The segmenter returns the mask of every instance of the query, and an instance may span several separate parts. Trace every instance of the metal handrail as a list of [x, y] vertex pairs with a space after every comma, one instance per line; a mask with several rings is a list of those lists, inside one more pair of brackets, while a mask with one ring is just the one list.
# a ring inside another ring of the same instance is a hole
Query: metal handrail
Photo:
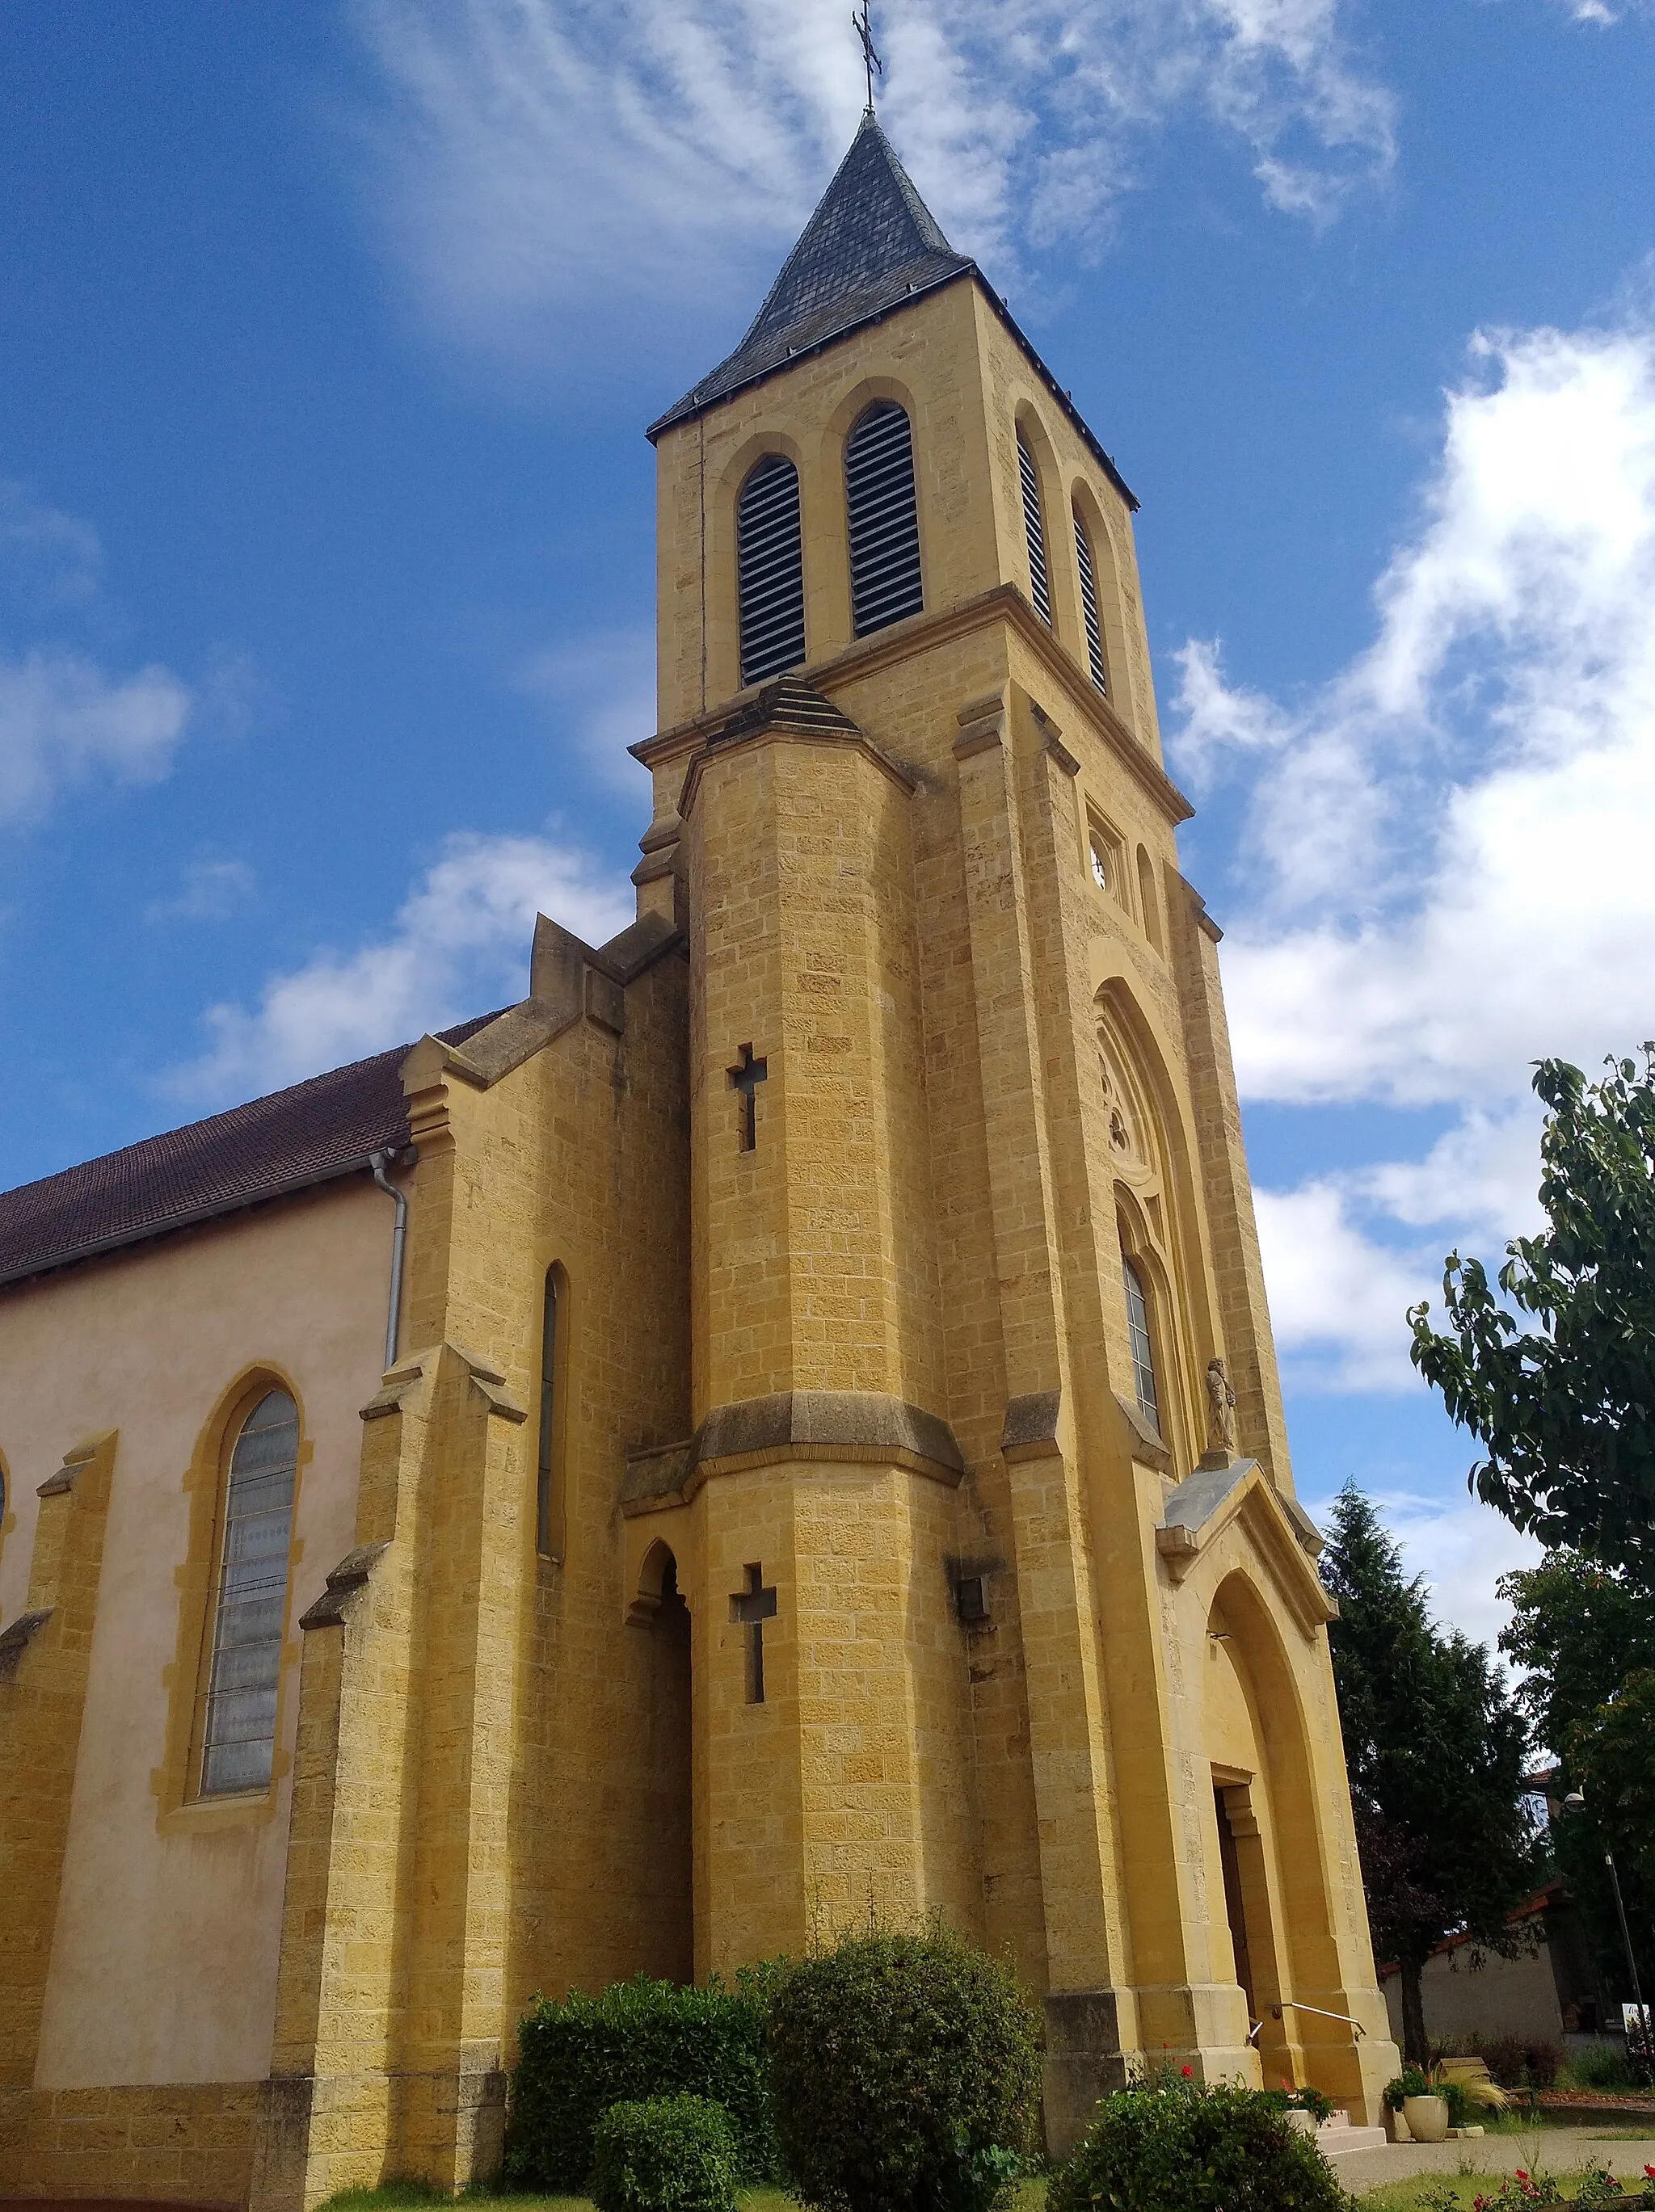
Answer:
[[1283, 2000], [1281, 2003], [1271, 2005], [1271, 2015], [1278, 2021], [1281, 2019], [1284, 2006], [1332, 2019], [1353, 2026], [1359, 2039], [1366, 2034], [1364, 2025], [1351, 2016], [1344, 2015], [1293, 2000]]

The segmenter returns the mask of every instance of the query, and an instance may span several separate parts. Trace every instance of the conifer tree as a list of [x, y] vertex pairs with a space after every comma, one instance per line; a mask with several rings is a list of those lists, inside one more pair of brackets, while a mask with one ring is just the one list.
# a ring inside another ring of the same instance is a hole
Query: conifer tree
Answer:
[[1463, 1931], [1479, 1948], [1509, 1954], [1519, 1947], [1506, 1917], [1532, 1887], [1536, 1863], [1532, 1832], [1519, 1797], [1529, 1745], [1524, 1721], [1488, 1654], [1457, 1632], [1444, 1632], [1430, 1619], [1422, 1578], [1406, 1579], [1400, 1554], [1366, 1498], [1348, 1482], [1335, 1505], [1322, 1576], [1342, 1607], [1329, 1636], [1375, 1954], [1396, 1960], [1401, 1972], [1406, 2057], [1419, 2064], [1428, 2057], [1421, 1976], [1432, 1949], [1447, 1935]]

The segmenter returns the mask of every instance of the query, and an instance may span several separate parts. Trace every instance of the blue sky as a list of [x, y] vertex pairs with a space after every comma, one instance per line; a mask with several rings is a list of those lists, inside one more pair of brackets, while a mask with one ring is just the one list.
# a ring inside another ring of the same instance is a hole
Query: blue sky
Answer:
[[[646, 791], [624, 747], [651, 727], [652, 458], [641, 427], [733, 343], [853, 131], [861, 90], [844, 1], [366, 0], [225, 8], [211, 0], [7, 0], [0, 10], [0, 1182], [26, 1179], [519, 994], [536, 905], [599, 937], [624, 920]], [[1526, 1063], [1547, 1050], [1588, 1061], [1655, 1031], [1655, 9], [1641, 0], [892, 0], [878, 15], [887, 126], [955, 245], [979, 254], [1143, 500], [1139, 543], [1171, 763], [1200, 804], [1184, 862], [1226, 929], [1225, 966], [1302, 1492], [1314, 1508], [1350, 1473], [1380, 1495], [1446, 1615], [1490, 1632], [1493, 1578], [1524, 1547], [1463, 1494], [1468, 1451], [1408, 1373], [1402, 1312], [1458, 1240], [1486, 1252], [1532, 1218], [1535, 1129]]]

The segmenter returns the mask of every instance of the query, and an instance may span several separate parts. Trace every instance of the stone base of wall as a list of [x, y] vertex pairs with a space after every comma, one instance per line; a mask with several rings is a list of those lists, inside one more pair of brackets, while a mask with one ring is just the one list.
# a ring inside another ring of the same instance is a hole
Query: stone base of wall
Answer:
[[77, 2089], [0, 2088], [0, 2196], [50, 2198], [143, 2199], [206, 2206], [242, 2207], [248, 2200], [261, 2083], [238, 2082], [174, 2085], [134, 2085]]
[[251, 2169], [251, 2212], [306, 2212], [342, 2190], [373, 2188], [388, 2178], [423, 2181], [440, 2192], [454, 2192], [498, 2173], [503, 2142], [506, 2077], [497, 2064], [451, 2072], [371, 2072], [326, 2077], [275, 2076], [258, 2086], [260, 2114]]

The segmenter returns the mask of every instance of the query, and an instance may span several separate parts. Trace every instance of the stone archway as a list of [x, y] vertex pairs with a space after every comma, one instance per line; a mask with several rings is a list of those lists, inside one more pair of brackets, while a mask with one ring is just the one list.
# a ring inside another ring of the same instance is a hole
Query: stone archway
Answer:
[[1208, 1615], [1204, 1727], [1214, 1783], [1216, 1840], [1227, 1917], [1239, 1924], [1265, 2080], [1314, 2080], [1319, 2069], [1312, 2047], [1328, 2043], [1332, 2022], [1302, 2007], [1346, 2008], [1333, 1996], [1340, 1984], [1307, 1728], [1288, 1657], [1269, 1607], [1250, 1577], [1238, 1570], [1225, 1577]]

